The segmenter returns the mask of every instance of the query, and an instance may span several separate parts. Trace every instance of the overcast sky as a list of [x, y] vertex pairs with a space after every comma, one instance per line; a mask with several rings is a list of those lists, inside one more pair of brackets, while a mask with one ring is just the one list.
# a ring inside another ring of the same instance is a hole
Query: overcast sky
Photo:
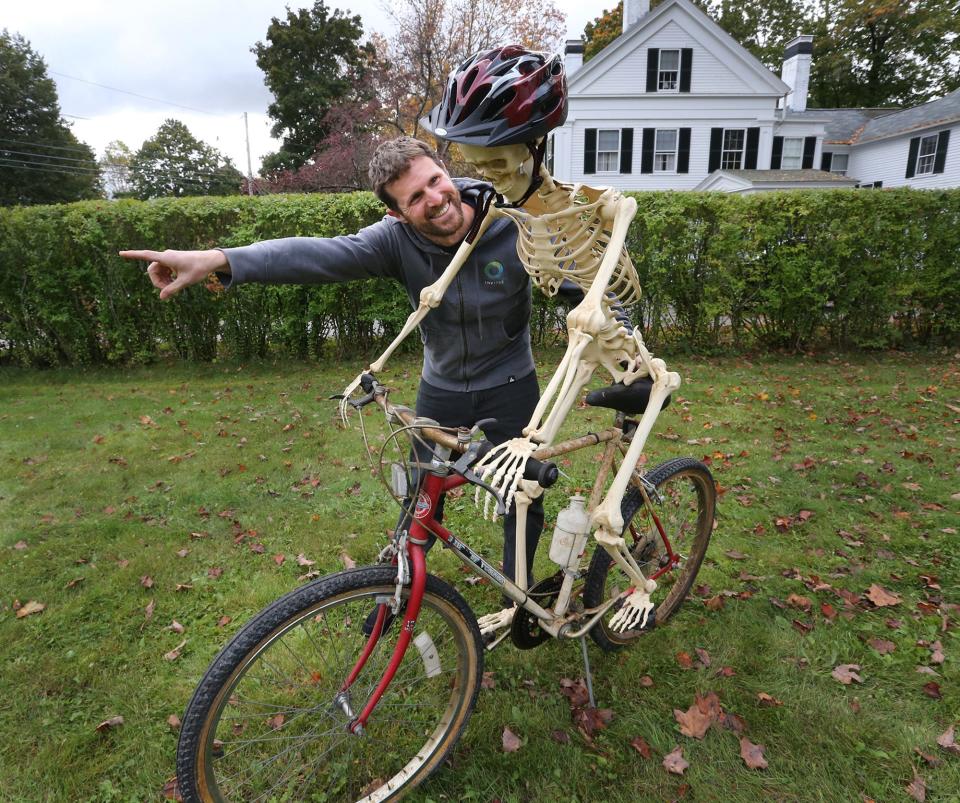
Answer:
[[[243, 112], [247, 112], [254, 173], [261, 157], [279, 146], [270, 138], [266, 108], [271, 100], [250, 47], [263, 40], [272, 17], [285, 17], [285, 8], [313, 7], [312, 0], [114, 0], [12, 0], [4, 4], [0, 27], [22, 34], [45, 60], [51, 77], [57, 82], [61, 107], [76, 136], [102, 154], [105, 144], [119, 138], [136, 151], [169, 116], [183, 121], [194, 135], [222, 151], [241, 171], [246, 171]], [[568, 38], [578, 38], [586, 24], [614, 5], [617, 0], [553, 0], [567, 16]], [[375, 30], [388, 34], [382, 0], [328, 0], [327, 6], [362, 16], [365, 34]]]

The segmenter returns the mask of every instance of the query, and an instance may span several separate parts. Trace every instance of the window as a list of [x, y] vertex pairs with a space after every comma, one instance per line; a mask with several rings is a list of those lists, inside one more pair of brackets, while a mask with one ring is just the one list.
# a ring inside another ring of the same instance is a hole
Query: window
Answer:
[[801, 138], [785, 137], [783, 140], [783, 145], [781, 163], [780, 168], [786, 170], [800, 169], [802, 165], [804, 140]]
[[596, 166], [597, 172], [617, 172], [619, 164], [620, 142], [620, 133], [619, 129], [607, 130], [600, 129], [597, 133], [597, 162]]
[[721, 169], [741, 169], [743, 162], [743, 154], [745, 142], [745, 129], [724, 129], [723, 134], [721, 160]]
[[922, 137], [920, 143], [915, 174], [918, 175], [930, 174], [934, 172], [934, 168], [937, 146], [938, 136], [935, 134]]
[[549, 173], [554, 173], [554, 135], [550, 134], [547, 139], [544, 157], [544, 163]]
[[675, 172], [677, 167], [678, 129], [657, 129], [655, 137], [654, 172]]
[[660, 50], [659, 57], [658, 80], [658, 91], [678, 91], [679, 86], [680, 54], [680, 50]]
[[839, 175], [846, 175], [848, 164], [848, 154], [833, 153], [830, 166], [830, 172]]

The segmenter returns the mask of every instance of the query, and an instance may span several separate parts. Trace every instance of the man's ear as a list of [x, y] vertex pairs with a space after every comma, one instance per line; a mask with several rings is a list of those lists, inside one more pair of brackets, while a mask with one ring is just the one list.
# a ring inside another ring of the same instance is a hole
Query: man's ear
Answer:
[[402, 222], [406, 223], [408, 222], [404, 215], [399, 211], [387, 208], [387, 215], [398, 219]]

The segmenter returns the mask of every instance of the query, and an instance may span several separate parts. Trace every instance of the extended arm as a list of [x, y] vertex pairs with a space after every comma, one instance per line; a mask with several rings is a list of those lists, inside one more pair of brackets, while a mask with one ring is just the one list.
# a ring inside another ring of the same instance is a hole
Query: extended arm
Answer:
[[202, 282], [213, 272], [227, 275], [231, 273], [230, 264], [222, 251], [216, 249], [197, 251], [182, 251], [169, 249], [161, 252], [149, 250], [120, 250], [119, 255], [126, 259], [145, 261], [149, 263], [147, 273], [153, 285], [160, 290], [159, 298], [165, 301], [188, 286]]

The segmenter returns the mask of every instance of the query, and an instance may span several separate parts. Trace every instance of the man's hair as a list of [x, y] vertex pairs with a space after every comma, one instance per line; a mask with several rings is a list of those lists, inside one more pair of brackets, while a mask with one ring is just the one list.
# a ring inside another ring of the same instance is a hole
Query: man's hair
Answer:
[[386, 185], [400, 178], [409, 168], [412, 161], [425, 155], [441, 168], [445, 168], [439, 156], [429, 145], [412, 137], [402, 136], [382, 143], [378, 146], [369, 164], [368, 175], [373, 190], [379, 199], [391, 210], [400, 211], [397, 201], [386, 191]]

